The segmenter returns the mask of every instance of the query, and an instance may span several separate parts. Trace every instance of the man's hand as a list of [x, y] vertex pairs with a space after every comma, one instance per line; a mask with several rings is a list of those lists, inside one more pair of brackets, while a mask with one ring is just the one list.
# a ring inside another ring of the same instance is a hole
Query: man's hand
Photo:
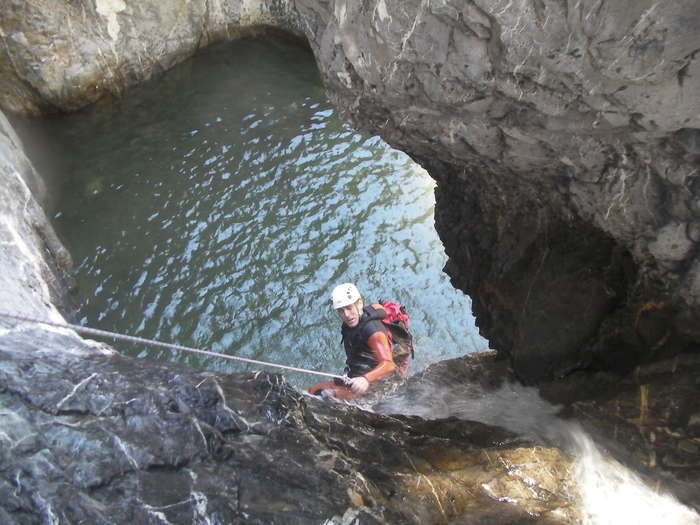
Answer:
[[362, 395], [366, 393], [369, 388], [369, 382], [366, 378], [362, 376], [347, 379], [347, 384], [353, 393]]

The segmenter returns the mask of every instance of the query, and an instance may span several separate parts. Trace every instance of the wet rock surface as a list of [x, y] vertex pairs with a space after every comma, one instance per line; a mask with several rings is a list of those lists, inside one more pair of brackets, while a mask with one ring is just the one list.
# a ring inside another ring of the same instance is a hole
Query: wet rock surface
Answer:
[[[0, 513], [3, 523], [89, 522], [94, 523], [497, 523], [576, 523], [579, 516], [572, 458], [558, 449], [494, 426], [450, 418], [432, 421], [406, 416], [380, 416], [352, 406], [329, 403], [298, 393], [278, 375], [245, 373], [226, 375], [194, 371], [164, 363], [125, 358], [96, 343], [91, 347], [72, 334], [20, 326], [0, 336], [0, 442]], [[28, 348], [24, 334], [30, 331], [36, 344]]]
[[[700, 512], [700, 483], [698, 455], [698, 402], [697, 389], [700, 361], [695, 357], [683, 356], [639, 367], [631, 375], [621, 376], [608, 372], [595, 375], [580, 373], [566, 380], [543, 383], [537, 388], [524, 386], [517, 381], [507, 362], [492, 351], [438, 363], [413, 376], [399, 395], [381, 401], [374, 408], [381, 413], [401, 412], [430, 419], [455, 417], [505, 428], [523, 438], [553, 445], [575, 457], [578, 463], [576, 478], [584, 500], [584, 507], [595, 515], [584, 514], [586, 523], [608, 523], [618, 520], [603, 510], [606, 505], [621, 505], [631, 491], [646, 485], [647, 489], [632, 496], [628, 503], [635, 505], [664, 493], [672, 494], [683, 504]], [[672, 517], [673, 510], [668, 514], [624, 516], [624, 520], [654, 523], [655, 519], [678, 523], [700, 523], [698, 514], [679, 514]], [[668, 501], [659, 500], [658, 505], [666, 505]], [[647, 512], [654, 512], [655, 501]]]
[[681, 355], [670, 359], [638, 367], [632, 373], [622, 377], [608, 372], [591, 375], [578, 374], [566, 380], [542, 384], [540, 390], [543, 396], [553, 402], [563, 403], [566, 408], [562, 414], [579, 422], [611, 453], [627, 464], [663, 484], [687, 504], [700, 509], [700, 398], [697, 394], [700, 374], [700, 357], [696, 355]]

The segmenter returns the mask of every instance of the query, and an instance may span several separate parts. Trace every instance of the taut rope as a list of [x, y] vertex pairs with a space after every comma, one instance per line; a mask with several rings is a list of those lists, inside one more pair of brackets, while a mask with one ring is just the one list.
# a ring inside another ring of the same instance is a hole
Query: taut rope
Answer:
[[235, 356], [154, 340], [97, 329], [66, 323], [58, 323], [0, 311], [0, 317], [3, 317], [15, 320], [51, 326], [58, 328], [71, 329], [79, 333], [102, 337], [106, 337], [129, 342], [148, 345], [173, 350], [178, 350], [225, 359], [239, 361], [253, 364], [279, 368], [292, 371], [334, 378], [338, 378], [343, 379], [341, 375], [332, 374], [290, 366]]

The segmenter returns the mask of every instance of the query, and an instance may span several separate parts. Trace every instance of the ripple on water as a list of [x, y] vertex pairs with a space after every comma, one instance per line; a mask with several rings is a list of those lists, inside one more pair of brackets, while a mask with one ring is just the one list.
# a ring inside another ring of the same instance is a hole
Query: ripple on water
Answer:
[[[306, 50], [247, 39], [226, 47], [214, 47], [116, 101], [101, 103], [78, 114], [42, 123], [53, 153], [36, 160], [43, 173], [56, 173], [55, 223], [77, 262], [81, 320], [89, 326], [336, 373], [344, 363], [336, 319], [327, 306], [327, 292], [338, 282], [354, 280], [370, 299], [394, 298], [408, 305], [418, 345], [414, 371], [436, 361], [487, 347], [474, 326], [469, 297], [453, 289], [441, 269], [447, 259], [433, 226], [434, 183], [420, 167], [376, 137], [365, 137], [342, 123], [325, 97], [312, 57]], [[161, 350], [125, 347], [126, 351], [229, 371], [241, 366], [202, 357], [170, 356]], [[291, 375], [292, 382], [306, 385], [315, 379]]]

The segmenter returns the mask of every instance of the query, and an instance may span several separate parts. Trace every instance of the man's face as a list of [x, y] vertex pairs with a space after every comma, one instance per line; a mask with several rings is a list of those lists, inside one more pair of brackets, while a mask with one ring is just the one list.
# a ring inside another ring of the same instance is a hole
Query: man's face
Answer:
[[341, 320], [349, 327], [352, 328], [358, 325], [362, 313], [363, 305], [362, 298], [355, 303], [341, 308], [336, 309], [336, 311]]

